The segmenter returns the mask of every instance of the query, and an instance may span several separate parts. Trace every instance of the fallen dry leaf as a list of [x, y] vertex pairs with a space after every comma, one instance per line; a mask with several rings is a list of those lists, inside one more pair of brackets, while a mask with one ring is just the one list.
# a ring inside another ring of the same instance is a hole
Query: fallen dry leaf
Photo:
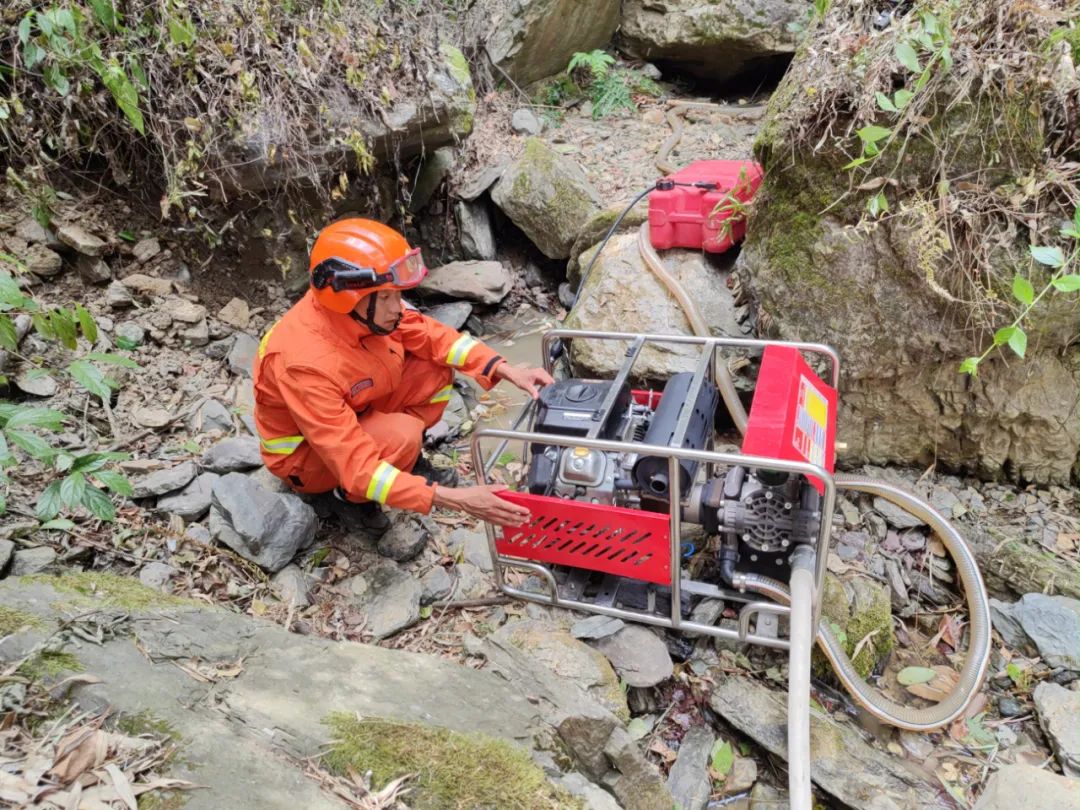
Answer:
[[942, 665], [936, 665], [931, 668], [936, 672], [934, 679], [926, 683], [914, 684], [905, 687], [908, 691], [917, 696], [935, 702], [939, 702], [949, 695], [959, 680], [959, 674], [950, 667]]
[[109, 763], [105, 765], [105, 770], [111, 778], [114, 787], [118, 794], [128, 807], [128, 810], [138, 810], [137, 801], [127, 776], [113, 763]]
[[67, 785], [87, 771], [100, 767], [106, 760], [108, 753], [108, 735], [100, 729], [81, 727], [68, 734], [57, 748], [59, 756], [49, 773], [62, 784]]

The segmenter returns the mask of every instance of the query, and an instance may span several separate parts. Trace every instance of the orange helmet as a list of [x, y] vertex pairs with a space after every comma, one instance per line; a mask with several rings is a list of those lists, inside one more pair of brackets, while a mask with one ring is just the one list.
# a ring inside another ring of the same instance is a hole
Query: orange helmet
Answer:
[[348, 218], [332, 223], [320, 231], [312, 248], [309, 266], [312, 287], [316, 298], [321, 305], [332, 311], [344, 314], [353, 312], [360, 301], [374, 292], [387, 289], [407, 289], [417, 286], [427, 273], [419, 248], [412, 249], [402, 234], [380, 222], [359, 218]]

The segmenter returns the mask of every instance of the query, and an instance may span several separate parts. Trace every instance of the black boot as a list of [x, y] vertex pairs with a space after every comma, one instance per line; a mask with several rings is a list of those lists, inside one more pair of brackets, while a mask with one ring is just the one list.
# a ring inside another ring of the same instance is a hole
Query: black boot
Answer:
[[382, 511], [380, 505], [375, 502], [356, 503], [348, 500], [339, 487], [331, 492], [321, 494], [312, 499], [311, 503], [320, 519], [335, 515], [348, 532], [363, 533], [376, 539], [386, 532], [390, 525], [390, 520]]
[[411, 472], [415, 475], [423, 477], [428, 483], [451, 487], [457, 486], [459, 482], [458, 476], [455, 470], [448, 468], [445, 469], [435, 468], [422, 453], [418, 458]]

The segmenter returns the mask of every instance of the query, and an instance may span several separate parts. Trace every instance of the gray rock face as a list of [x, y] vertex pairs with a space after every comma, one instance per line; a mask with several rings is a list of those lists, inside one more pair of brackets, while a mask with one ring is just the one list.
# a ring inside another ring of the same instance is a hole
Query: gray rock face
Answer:
[[422, 587], [420, 582], [403, 571], [394, 562], [384, 561], [351, 578], [344, 583], [351, 595], [350, 600], [356, 607], [365, 613], [367, 621], [365, 628], [377, 639], [382, 639], [412, 625], [419, 620], [419, 610]]
[[271, 578], [272, 587], [278, 595], [281, 601], [294, 608], [301, 608], [310, 605], [309, 578], [297, 565], [289, 564]]
[[[880, 796], [890, 799], [899, 807], [933, 807], [939, 804], [937, 785], [921, 777], [887, 754], [866, 744], [860, 733], [849, 725], [840, 725], [830, 719], [811, 715], [812, 779], [819, 787], [851, 807], [867, 807]], [[726, 677], [716, 685], [710, 699], [710, 706], [727, 721], [774, 754], [787, 759], [787, 720], [786, 693], [771, 690], [745, 677]]]
[[494, 260], [496, 256], [496, 248], [493, 229], [487, 204], [481, 201], [473, 201], [461, 200], [454, 206], [462, 251], [467, 259], [478, 260]]
[[1044, 681], [1036, 687], [1033, 696], [1040, 724], [1047, 736], [1064, 773], [1068, 776], [1080, 777], [1080, 692], [1065, 688], [1053, 682]]
[[684, 810], [703, 810], [708, 802], [711, 793], [712, 783], [708, 770], [712, 747], [715, 741], [715, 734], [708, 728], [696, 725], [687, 732], [678, 751], [678, 756], [669, 773], [667, 785], [677, 805]]
[[258, 350], [258, 340], [245, 333], [237, 333], [232, 347], [229, 352], [227, 360], [230, 370], [238, 376], [250, 378], [252, 374], [252, 366]]
[[622, 620], [612, 617], [600, 615], [594, 615], [575, 623], [571, 628], [571, 634], [574, 638], [584, 640], [605, 638], [614, 634], [623, 628], [625, 624]]
[[994, 625], [1008, 642], [1015, 642], [1015, 646], [1022, 647], [1024, 639], [1019, 636], [1021, 632], [1035, 647], [1042, 658], [1050, 667], [1064, 667], [1073, 671], [1080, 671], [1080, 604], [1080, 600], [1062, 596], [1051, 596], [1039, 593], [1029, 593], [1012, 605], [991, 599], [991, 612]]
[[973, 810], [1016, 810], [1033, 806], [1032, 801], [1037, 796], [1038, 807], [1044, 810], [1080, 810], [1080, 793], [1074, 780], [1028, 764], [1017, 763], [1003, 767], [991, 776]]
[[424, 314], [445, 325], [460, 331], [471, 314], [473, 307], [468, 301], [457, 301], [430, 307]]
[[529, 138], [522, 153], [506, 169], [491, 193], [492, 199], [547, 257], [555, 259], [569, 258], [575, 240], [585, 224], [601, 207], [599, 196], [578, 164], [552, 150], [538, 138]]
[[436, 566], [426, 573], [421, 580], [422, 591], [421, 600], [421, 605], [427, 605], [450, 596], [452, 588], [452, 579], [443, 566]]
[[193, 462], [184, 462], [173, 467], [155, 472], [133, 481], [133, 497], [137, 499], [167, 494], [186, 487], [196, 476], [197, 470]]
[[517, 134], [531, 136], [535, 136], [540, 134], [543, 128], [541, 121], [531, 110], [522, 108], [515, 111], [511, 117], [511, 129]]
[[183, 489], [160, 498], [157, 503], [157, 509], [179, 516], [186, 522], [199, 520], [207, 513], [211, 505], [213, 484], [221, 476], [212, 472], [206, 472], [198, 476]]
[[[567, 328], [669, 334], [692, 334], [690, 323], [678, 302], [642, 261], [637, 246], [637, 233], [614, 236], [596, 263], [565, 324]], [[700, 252], [668, 249], [661, 257], [669, 273], [691, 294], [705, 322], [715, 336], [746, 337], [736, 319], [734, 301], [725, 284], [725, 274], [713, 268]], [[675, 373], [693, 370], [698, 353], [692, 346], [646, 346], [638, 359], [634, 372], [655, 379], [665, 379]], [[572, 361], [585, 373], [603, 378], [612, 377], [623, 362], [625, 347], [613, 341], [576, 341], [572, 347]], [[584, 264], [590, 255], [588, 251], [581, 257]]]
[[177, 573], [177, 569], [164, 563], [156, 562], [150, 562], [143, 566], [139, 573], [139, 579], [141, 583], [149, 587], [159, 590], [164, 589], [171, 577]]
[[262, 466], [259, 441], [251, 436], [239, 436], [224, 439], [213, 446], [203, 455], [199, 462], [200, 466], [209, 471], [221, 474], [243, 470], [247, 470]]
[[601, 48], [609, 42], [619, 23], [620, 0], [594, 0], [588, 3], [581, 3], [574, 0], [524, 0], [514, 3], [480, 0], [470, 11], [466, 28], [484, 48], [494, 63], [521, 85], [558, 73], [565, 69], [574, 53]]
[[5, 539], [0, 539], [0, 575], [8, 564], [11, 559], [16, 546], [13, 541]]
[[794, 55], [797, 42], [796, 35], [788, 29], [788, 24], [801, 22], [806, 14], [806, 5], [800, 0], [667, 0], [660, 4], [647, 0], [625, 0], [619, 38], [620, 48], [634, 57], [674, 63], [684, 70], [719, 81], [731, 78], [744, 71], [763, 67], [777, 57]]
[[630, 686], [639, 687], [651, 687], [672, 676], [673, 666], [667, 647], [659, 637], [646, 627], [639, 625], [628, 625], [612, 635], [597, 640], [593, 645], [606, 656], [622, 679]]
[[57, 231], [57, 236], [60, 242], [79, 253], [88, 256], [100, 256], [106, 247], [106, 243], [98, 237], [76, 224], [66, 224], [59, 227]]
[[187, 421], [188, 428], [196, 432], [203, 432], [213, 430], [219, 430], [225, 432], [231, 431], [233, 427], [232, 414], [223, 404], [213, 398], [205, 402]]
[[488, 541], [486, 533], [475, 533], [467, 537], [464, 548], [464, 560], [486, 573], [492, 573], [493, 567]]
[[413, 559], [424, 549], [437, 527], [428, 517], [404, 511], [394, 511], [390, 517], [391, 523], [390, 527], [379, 539], [377, 545], [378, 553], [393, 560], [401, 562]]
[[315, 535], [317, 520], [313, 509], [294, 495], [270, 493], [246, 475], [234, 472], [221, 477], [213, 483], [209, 527], [212, 536], [244, 557], [273, 572], [279, 571], [290, 562], [298, 551], [311, 543]]
[[888, 523], [898, 529], [915, 528], [926, 524], [916, 516], [912, 515], [884, 498], [874, 497], [874, 508], [885, 518]]
[[414, 213], [423, 209], [427, 204], [438, 187], [446, 177], [453, 165], [455, 157], [454, 148], [447, 146], [436, 149], [424, 162], [418, 174], [409, 204], [409, 210]]
[[15, 577], [37, 573], [49, 567], [56, 559], [57, 555], [55, 550], [46, 546], [19, 550], [14, 552], [11, 565], [10, 576]]
[[60, 255], [42, 245], [32, 245], [20, 256], [28, 271], [41, 278], [48, 278], [59, 274], [63, 268], [63, 261]]
[[493, 261], [463, 261], [453, 262], [431, 270], [421, 286], [421, 290], [455, 298], [461, 298], [480, 303], [493, 304], [500, 302], [509, 292], [513, 285], [513, 277], [501, 263]]

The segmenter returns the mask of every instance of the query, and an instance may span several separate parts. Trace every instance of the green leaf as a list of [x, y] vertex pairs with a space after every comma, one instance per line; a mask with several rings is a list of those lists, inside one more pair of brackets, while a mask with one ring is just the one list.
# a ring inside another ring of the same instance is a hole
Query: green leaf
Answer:
[[89, 484], [84, 491], [83, 504], [99, 519], [110, 522], [115, 519], [116, 513], [115, 507], [109, 497], [99, 489]]
[[194, 27], [190, 19], [183, 18], [171, 17], [168, 22], [168, 27], [170, 38], [174, 44], [186, 46], [192, 44], [195, 40], [195, 32]]
[[14, 278], [9, 273], [4, 273], [0, 275], [0, 304], [12, 307], [24, 307], [28, 299], [26, 295], [22, 292]]
[[898, 110], [891, 99], [882, 92], [879, 91], [875, 93], [875, 98], [879, 107], [880, 108], [886, 111], [893, 112], [898, 112]]
[[49, 316], [49, 321], [58, 339], [67, 348], [73, 350], [77, 349], [77, 337], [75, 316], [71, 311], [63, 308], [57, 308], [50, 311]]
[[143, 119], [138, 103], [138, 91], [114, 60], [107, 65], [103, 66], [99, 74], [103, 82], [113, 96], [114, 100], [131, 123], [140, 134], [145, 134]]
[[116, 13], [113, 5], [112, 0], [89, 0], [91, 6], [95, 17], [99, 23], [109, 31], [116, 31]]
[[1052, 284], [1058, 290], [1064, 292], [1071, 292], [1080, 290], [1080, 275], [1076, 274], [1068, 274], [1053, 280]]
[[41, 524], [38, 528], [40, 530], [46, 530], [69, 531], [73, 530], [75, 526], [74, 522], [68, 519], [53, 519]]
[[1029, 248], [1032, 258], [1037, 262], [1044, 265], [1057, 268], [1063, 266], [1065, 262], [1065, 258], [1060, 248], [1052, 246], [1042, 246], [1030, 245]]
[[132, 369], [140, 369], [139, 364], [129, 358], [112, 353], [100, 352], [92, 352], [87, 355], [87, 359], [124, 367]]
[[129, 351], [137, 349], [140, 343], [124, 336], [117, 336], [115, 339], [116, 346], [121, 349]]
[[1009, 677], [1015, 684], [1019, 682], [1023, 676], [1023, 671], [1015, 663], [1009, 662], [1006, 667], [1006, 672]]
[[119, 238], [130, 243], [137, 241], [137, 237], [135, 233], [129, 229], [124, 229], [117, 234]]
[[85, 477], [81, 472], [74, 472], [61, 480], [60, 495], [61, 499], [65, 506], [72, 510], [82, 504], [87, 484]]
[[54, 519], [59, 512], [61, 507], [60, 486], [60, 481], [52, 481], [38, 497], [36, 508], [36, 514], [39, 519], [43, 521], [48, 521]]
[[730, 743], [726, 741], [718, 740], [714, 745], [711, 754], [711, 769], [721, 776], [726, 776], [730, 771], [734, 762], [734, 752]]
[[54, 461], [55, 469], [60, 472], [66, 472], [72, 469], [75, 457], [68, 453], [60, 452], [57, 455]]
[[903, 668], [897, 675], [897, 679], [899, 683], [906, 686], [927, 683], [934, 679], [936, 673], [932, 668], [924, 667], [911, 666]]
[[999, 346], [1004, 345], [1009, 342], [1017, 328], [1014, 325], [997, 330], [995, 333], [994, 338], [994, 345]]
[[1008, 342], [1009, 347], [1022, 359], [1025, 355], [1027, 344], [1027, 337], [1025, 332], [1021, 329], [1018, 326], [1010, 336]]
[[868, 211], [873, 218], [877, 218], [883, 214], [888, 212], [889, 207], [888, 201], [883, 191], [880, 191], [869, 199], [867, 205]]
[[4, 314], [0, 314], [0, 347], [9, 351], [15, 351], [17, 348], [17, 333], [14, 323], [10, 317]]
[[432, 609], [430, 605], [419, 608], [419, 619], [428, 619], [432, 614]]
[[5, 428], [28, 427], [43, 427], [53, 431], [60, 430], [66, 417], [64, 413], [51, 409], [36, 407], [21, 407], [7, 420]]
[[856, 158], [847, 164], [842, 167], [845, 170], [849, 170], [855, 168], [864, 164], [868, 162], [868, 158], [864, 156], [861, 156]]
[[129, 480], [120, 472], [102, 470], [95, 473], [95, 476], [98, 482], [117, 495], [126, 496], [130, 497], [133, 493], [133, 487]]
[[31, 14], [27, 13], [22, 19], [18, 27], [18, 37], [20, 44], [25, 44], [29, 39], [31, 32]]
[[886, 138], [892, 134], [892, 130], [887, 128], [876, 125], [871, 125], [857, 130], [856, 134], [865, 144], [876, 144], [877, 142]]
[[901, 110], [904, 109], [914, 96], [914, 93], [905, 89], [899, 89], [894, 95], [894, 103], [897, 108]]
[[93, 473], [102, 468], [112, 461], [126, 460], [130, 457], [127, 453], [91, 453], [75, 458], [71, 469], [87, 473]]
[[111, 390], [105, 381], [101, 371], [89, 361], [79, 360], [70, 364], [66, 370], [75, 380], [92, 393], [105, 400], [111, 397]]
[[1025, 278], [1019, 275], [1014, 277], [1012, 288], [1012, 292], [1015, 298], [1027, 306], [1031, 306], [1034, 300], [1034, 289], [1031, 283]]
[[5, 493], [0, 493], [0, 516], [6, 513], [7, 500]]
[[70, 91], [70, 83], [67, 77], [59, 67], [53, 64], [47, 64], [42, 69], [42, 75], [46, 83], [55, 90], [62, 96], [67, 96]]
[[909, 42], [898, 42], [895, 48], [895, 54], [899, 62], [909, 70], [916, 73], [920, 72], [922, 68], [915, 50]]
[[75, 311], [83, 336], [92, 343], [96, 342], [98, 335], [98, 331], [96, 323], [93, 317], [81, 304], [76, 304]]
[[43, 439], [35, 434], [18, 430], [5, 429], [6, 436], [9, 441], [23, 450], [32, 457], [39, 460], [46, 461], [52, 458], [56, 451]]
[[34, 313], [31, 317], [36, 332], [46, 339], [51, 340], [56, 338], [56, 335], [47, 316], [42, 313]]

